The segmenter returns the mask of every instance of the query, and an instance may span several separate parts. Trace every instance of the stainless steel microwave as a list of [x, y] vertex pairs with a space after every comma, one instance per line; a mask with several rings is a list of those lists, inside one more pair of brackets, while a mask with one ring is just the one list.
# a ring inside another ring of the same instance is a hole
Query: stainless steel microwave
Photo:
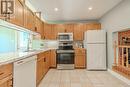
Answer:
[[58, 33], [58, 40], [61, 41], [73, 41], [73, 33]]

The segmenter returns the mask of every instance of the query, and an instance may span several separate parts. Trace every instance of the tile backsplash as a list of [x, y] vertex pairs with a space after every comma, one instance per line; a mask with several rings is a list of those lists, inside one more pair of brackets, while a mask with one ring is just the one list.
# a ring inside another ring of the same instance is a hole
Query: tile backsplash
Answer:
[[44, 49], [48, 48], [57, 49], [58, 47], [58, 41], [54, 40], [33, 40], [33, 49], [37, 50], [38, 49]]
[[0, 26], [0, 53], [10, 52], [15, 51], [16, 51], [16, 41], [17, 43], [16, 36], [16, 30], [14, 30], [4, 27]]

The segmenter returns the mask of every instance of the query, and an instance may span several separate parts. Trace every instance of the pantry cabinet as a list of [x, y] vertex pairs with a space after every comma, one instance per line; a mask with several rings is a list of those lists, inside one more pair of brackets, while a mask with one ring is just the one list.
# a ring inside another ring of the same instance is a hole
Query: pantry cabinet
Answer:
[[13, 87], [13, 82], [12, 84], [13, 80], [12, 75], [13, 69], [13, 65], [11, 64], [8, 64], [0, 66], [0, 87]]
[[[113, 70], [129, 79], [130, 79], [130, 30], [126, 30], [128, 31], [124, 31], [118, 32], [117, 36], [118, 34], [118, 39], [116, 38], [112, 39], [115, 41], [113, 42], [114, 48], [114, 62], [113, 60], [114, 63], [112, 67], [113, 67]], [[118, 51], [118, 55], [117, 57], [117, 53]]]
[[85, 49], [80, 48], [76, 48], [78, 49], [75, 49], [75, 68], [86, 68], [86, 53]]

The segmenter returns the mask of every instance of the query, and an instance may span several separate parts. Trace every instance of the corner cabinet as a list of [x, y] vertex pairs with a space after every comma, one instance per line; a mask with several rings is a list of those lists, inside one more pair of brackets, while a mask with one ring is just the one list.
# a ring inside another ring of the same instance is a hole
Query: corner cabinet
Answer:
[[13, 87], [13, 79], [12, 75], [13, 69], [13, 64], [8, 64], [0, 66], [0, 87]]

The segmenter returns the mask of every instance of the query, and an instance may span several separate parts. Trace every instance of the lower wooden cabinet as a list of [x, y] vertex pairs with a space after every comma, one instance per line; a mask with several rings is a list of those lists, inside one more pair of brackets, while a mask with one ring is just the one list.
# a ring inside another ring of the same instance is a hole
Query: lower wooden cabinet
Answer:
[[0, 87], [13, 87], [13, 82], [12, 84], [13, 79], [12, 76], [13, 68], [13, 64], [8, 64], [0, 66]]
[[37, 63], [37, 81], [36, 79], [37, 85], [41, 82], [41, 81], [45, 75], [48, 71], [50, 67], [50, 59], [51, 51], [49, 50], [50, 51], [46, 51], [42, 53], [38, 54]]
[[51, 50], [50, 61], [51, 64], [50, 67], [55, 68], [56, 68], [56, 50]]
[[39, 83], [42, 79], [45, 73], [44, 70], [45, 72], [44, 68], [45, 69], [44, 56], [42, 57], [40, 57], [41, 54], [38, 55], [37, 64], [37, 80], [36, 81], [38, 85]]
[[86, 68], [86, 54], [85, 49], [75, 49], [75, 68]]
[[12, 75], [9, 76], [4, 78], [0, 80], [0, 87], [13, 87], [13, 85], [12, 81], [13, 83], [12, 79]]

